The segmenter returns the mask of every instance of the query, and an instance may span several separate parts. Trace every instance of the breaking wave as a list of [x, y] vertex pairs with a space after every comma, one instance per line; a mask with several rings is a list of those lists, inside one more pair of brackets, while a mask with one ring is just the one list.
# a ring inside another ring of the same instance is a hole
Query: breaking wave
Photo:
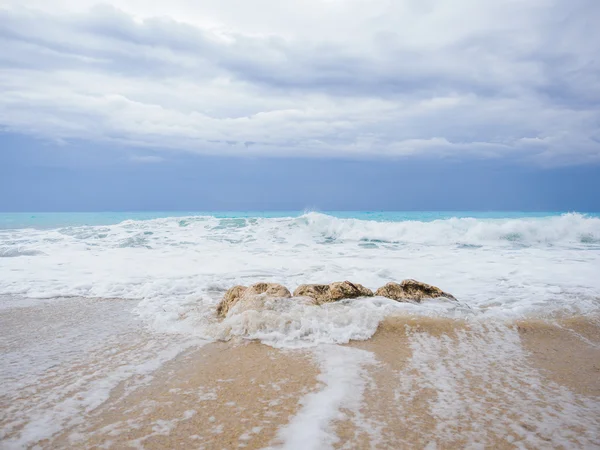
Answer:
[[424, 222], [418, 221], [384, 222], [368, 221], [357, 219], [342, 219], [317, 213], [307, 213], [296, 220], [301, 224], [330, 240], [347, 240], [377, 243], [414, 243], [443, 245], [448, 244], [477, 245], [497, 242], [504, 243], [519, 243], [528, 245], [545, 244], [600, 244], [600, 218], [573, 213], [541, 218], [495, 219], [454, 218]]
[[[478, 248], [485, 245], [503, 244], [514, 245], [600, 245], [600, 217], [588, 216], [577, 213], [570, 213], [557, 216], [496, 219], [468, 218], [451, 218], [428, 221], [409, 220], [395, 221], [380, 221], [349, 218], [340, 218], [316, 212], [309, 212], [297, 217], [264, 218], [260, 217], [219, 218], [211, 216], [174, 217], [146, 220], [128, 220], [111, 226], [90, 226], [70, 227], [53, 230], [36, 230], [28, 236], [46, 237], [53, 235], [99, 245], [119, 247], [153, 247], [157, 244], [169, 245], [191, 243], [187, 240], [181, 241], [181, 237], [205, 238], [215, 240], [223, 239], [233, 243], [241, 243], [257, 241], [296, 242], [326, 244], [355, 242], [366, 248], [374, 248], [378, 245], [389, 244], [457, 245], [463, 248]], [[170, 239], [165, 239], [161, 232], [170, 232]], [[16, 234], [25, 230], [12, 230]]]
[[326, 244], [345, 242], [354, 242], [373, 245], [390, 244], [460, 245], [466, 248], [476, 248], [483, 245], [503, 244], [538, 245], [600, 245], [600, 218], [576, 213], [570, 213], [557, 216], [509, 219], [454, 218], [425, 221], [410, 220], [400, 221], [378, 221], [348, 218], [340, 218], [316, 212], [308, 212], [298, 217], [280, 218], [217, 218], [209, 216], [157, 219], [146, 221], [127, 221], [115, 226], [125, 229], [140, 230], [155, 228], [175, 229], [180, 228], [193, 229], [196, 235], [217, 238], [226, 236], [232, 242], [240, 243], [261, 239], [279, 242], [304, 240], [309, 239], [315, 243]]

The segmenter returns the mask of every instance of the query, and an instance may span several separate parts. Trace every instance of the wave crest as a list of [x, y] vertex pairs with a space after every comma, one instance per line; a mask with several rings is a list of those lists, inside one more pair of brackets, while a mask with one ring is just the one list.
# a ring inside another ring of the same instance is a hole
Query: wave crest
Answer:
[[496, 242], [505, 243], [518, 243], [526, 245], [545, 244], [600, 244], [600, 218], [590, 217], [576, 213], [539, 218], [497, 219], [459, 218], [439, 219], [428, 222], [416, 221], [382, 222], [357, 219], [343, 219], [312, 212], [297, 218], [298, 223], [305, 226], [314, 233], [321, 235], [324, 240], [333, 241], [352, 241], [376, 243], [411, 243], [441, 245], [455, 244], [472, 245], [488, 244]]

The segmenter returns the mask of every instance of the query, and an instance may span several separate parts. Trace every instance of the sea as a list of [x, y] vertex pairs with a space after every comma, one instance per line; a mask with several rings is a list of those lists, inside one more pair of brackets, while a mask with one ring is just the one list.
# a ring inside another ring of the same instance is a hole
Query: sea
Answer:
[[[328, 448], [600, 448], [600, 213], [557, 212], [469, 212], [289, 211], [267, 212], [0, 213], [0, 235], [0, 448]], [[372, 289], [411, 278], [440, 287], [457, 298], [401, 303], [381, 297], [348, 300], [321, 306], [281, 299], [235, 309], [223, 320], [216, 318], [215, 309], [227, 288], [264, 281], [282, 284], [292, 291], [301, 284], [350, 280]]]

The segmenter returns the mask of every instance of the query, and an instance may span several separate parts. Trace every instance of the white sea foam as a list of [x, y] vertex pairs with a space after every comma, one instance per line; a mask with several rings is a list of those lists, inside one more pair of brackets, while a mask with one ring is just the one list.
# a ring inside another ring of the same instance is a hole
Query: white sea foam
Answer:
[[[236, 284], [246, 285], [259, 281], [281, 282], [292, 290], [301, 283], [328, 282], [349, 279], [374, 289], [391, 280], [413, 278], [437, 285], [458, 297], [468, 308], [454, 309], [435, 302], [416, 310], [410, 306], [401, 306], [410, 313], [473, 314], [510, 318], [528, 315], [583, 314], [600, 310], [600, 218], [574, 214], [539, 218], [497, 219], [458, 218], [425, 222], [414, 221], [386, 222], [336, 218], [315, 212], [293, 218], [254, 218], [178, 217], [140, 221], [129, 220], [115, 225], [69, 227], [47, 230], [0, 230], [0, 244], [3, 254], [16, 257], [0, 258], [0, 294], [14, 298], [50, 298], [70, 296], [136, 299], [137, 313], [155, 330], [209, 337], [223, 334], [223, 329], [214, 325], [214, 307], [226, 289]], [[397, 310], [388, 304], [355, 302], [342, 305], [332, 314], [329, 308], [299, 306], [283, 312], [278, 319], [266, 310], [261, 318], [250, 311], [227, 320], [230, 334], [259, 337], [276, 345], [308, 344], [318, 342], [345, 342], [348, 338], [367, 336], [385, 313]]]
[[308, 347], [320, 344], [343, 344], [355, 340], [367, 340], [376, 332], [379, 323], [387, 316], [394, 315], [437, 315], [443, 311], [446, 316], [457, 316], [462, 317], [469, 312], [465, 307], [454, 303], [433, 301], [428, 304], [420, 305], [409, 303], [399, 303], [389, 299], [378, 297], [344, 301], [317, 306], [306, 302], [286, 299], [273, 299], [258, 297], [251, 301], [241, 302], [234, 306], [225, 319], [221, 322], [214, 322], [206, 327], [208, 334], [225, 340], [234, 337], [258, 340], [274, 347], [283, 348]]
[[413, 221], [391, 222], [368, 221], [356, 219], [340, 219], [316, 213], [309, 213], [298, 220], [306, 224], [308, 228], [316, 234], [320, 234], [325, 238], [355, 241], [369, 241], [377, 243], [417, 243], [444, 246], [454, 244], [479, 245], [517, 242], [525, 245], [548, 244], [600, 244], [600, 218], [584, 216], [574, 213], [542, 218], [496, 219], [455, 218], [427, 222]]
[[123, 384], [122, 396], [148, 382], [158, 368], [187, 349], [201, 345], [203, 341], [185, 336], [155, 335], [144, 330], [130, 312], [131, 302], [114, 300], [92, 301], [85, 299], [64, 299], [56, 304], [45, 304], [5, 311], [0, 316], [0, 346], [3, 350], [2, 369], [0, 373], [0, 396], [3, 400], [2, 423], [0, 430], [1, 447], [9, 449], [27, 448], [42, 440], [50, 438], [65, 429], [83, 423], [87, 415], [107, 400], [117, 386]]
[[292, 449], [333, 448], [355, 448], [357, 443], [351, 440], [341, 443], [333, 425], [345, 420], [351, 420], [362, 436], [367, 436], [369, 446], [377, 449], [382, 442], [395, 448], [452, 448], [457, 447], [473, 449], [494, 447], [499, 439], [511, 443], [517, 448], [596, 448], [600, 442], [598, 434], [600, 405], [596, 398], [579, 395], [549, 380], [533, 366], [521, 343], [519, 333], [515, 328], [493, 320], [474, 320], [467, 329], [456, 328], [452, 334], [434, 335], [410, 327], [406, 329], [410, 356], [400, 371], [383, 371], [392, 375], [392, 398], [380, 398], [387, 386], [373, 382], [373, 375], [385, 364], [377, 361], [375, 354], [355, 348], [323, 345], [316, 348], [314, 353], [321, 369], [319, 389], [302, 398], [300, 411], [279, 431], [274, 448]]
[[323, 385], [317, 392], [309, 394], [301, 400], [301, 409], [291, 420], [289, 424], [281, 429], [278, 434], [278, 439], [282, 442], [277, 448], [293, 450], [304, 450], [332, 448], [337, 441], [337, 437], [331, 426], [334, 421], [346, 418], [341, 408], [358, 412], [367, 382], [366, 367], [376, 364], [376, 359], [372, 353], [362, 350], [344, 347], [320, 346], [314, 353], [321, 369], [318, 379]]
[[[398, 385], [394, 400], [404, 426], [418, 434], [434, 448], [444, 448], [457, 439], [465, 440], [464, 448], [486, 448], [494, 446], [493, 437], [507, 439], [517, 448], [598, 448], [600, 438], [597, 432], [600, 428], [600, 404], [595, 398], [580, 396], [549, 380], [530, 365], [530, 359], [521, 344], [519, 333], [516, 329], [491, 321], [472, 323], [469, 330], [456, 330], [456, 339], [448, 335], [434, 336], [424, 332], [411, 333], [409, 341], [412, 355], [405, 369], [397, 375]], [[426, 414], [436, 425], [435, 430], [425, 431], [419, 415], [412, 414], [415, 400], [428, 397]], [[407, 441], [401, 446], [410, 446], [411, 442]]]

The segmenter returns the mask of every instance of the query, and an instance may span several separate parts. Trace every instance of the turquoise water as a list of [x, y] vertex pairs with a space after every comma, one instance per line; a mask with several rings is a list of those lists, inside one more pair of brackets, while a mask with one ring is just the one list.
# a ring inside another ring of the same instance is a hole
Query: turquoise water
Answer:
[[[26, 228], [45, 229], [70, 226], [112, 225], [128, 220], [147, 220], [170, 217], [205, 216], [210, 216], [218, 218], [239, 218], [258, 217], [265, 218], [288, 217], [298, 217], [307, 211], [276, 211], [272, 212], [258, 211], [235, 211], [221, 212], [199, 211], [154, 211], [152, 212], [121, 212], [35, 213], [0, 213], [0, 229], [15, 229]], [[384, 211], [323, 211], [328, 215], [340, 218], [351, 218], [381, 222], [421, 221], [426, 222], [435, 220], [452, 218], [503, 219], [501, 218], [514, 219], [521, 218], [559, 216], [566, 212], [494, 212], [454, 211], [394, 212]], [[600, 217], [600, 213], [585, 213], [589, 217]]]

